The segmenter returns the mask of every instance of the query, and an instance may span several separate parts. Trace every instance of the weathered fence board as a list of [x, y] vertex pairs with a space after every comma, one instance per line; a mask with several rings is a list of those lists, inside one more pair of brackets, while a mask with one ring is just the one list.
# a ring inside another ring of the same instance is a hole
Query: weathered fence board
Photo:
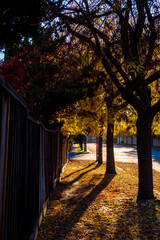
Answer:
[[68, 145], [67, 141], [58, 130], [48, 130], [41, 124], [33, 120], [29, 117], [25, 102], [21, 98], [5, 81], [6, 80], [0, 78], [0, 240], [22, 240], [35, 239], [36, 237], [35, 233], [41, 221], [42, 217], [45, 213], [50, 199], [53, 195], [53, 191], [56, 184], [59, 180], [61, 176], [62, 169], [67, 162], [67, 157]]

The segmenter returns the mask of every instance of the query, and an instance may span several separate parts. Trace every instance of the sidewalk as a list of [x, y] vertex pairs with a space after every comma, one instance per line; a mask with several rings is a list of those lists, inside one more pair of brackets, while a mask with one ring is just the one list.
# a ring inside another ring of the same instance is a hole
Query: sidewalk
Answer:
[[87, 151], [89, 152], [83, 153], [77, 153], [77, 144], [73, 144], [73, 145], [70, 152], [69, 153], [68, 157], [69, 159], [82, 160], [89, 160], [96, 161], [96, 154], [91, 151], [90, 150], [88, 147]]
[[[160, 239], [160, 205], [159, 200], [155, 201], [148, 201], [140, 203], [136, 202], [138, 186], [138, 181], [136, 176], [137, 172], [137, 165], [133, 163], [129, 163], [117, 162], [117, 175], [111, 174], [105, 175], [106, 164], [99, 165], [94, 161], [70, 160], [61, 181], [55, 193], [54, 198], [41, 224], [37, 240], [120, 240], [118, 239], [127, 240], [143, 239], [156, 240]], [[154, 171], [155, 180], [154, 185], [155, 191], [155, 196], [160, 200], [160, 195], [157, 194], [160, 192], [159, 180], [160, 182], [160, 173]]]
[[[137, 156], [137, 152], [136, 147], [128, 146], [116, 145], [114, 146], [115, 160], [117, 162], [136, 163], [137, 165], [138, 161]], [[78, 145], [74, 144], [72, 149], [70, 153], [69, 152], [69, 157], [70, 159], [83, 160], [91, 160], [96, 161], [96, 144], [92, 143], [88, 143], [90, 144], [87, 144], [87, 150], [89, 150], [89, 154], [85, 153], [77, 154], [76, 151], [77, 146]], [[160, 172], [160, 151], [156, 149], [155, 151], [155, 148], [152, 152], [153, 164], [153, 169], [154, 169]], [[106, 161], [106, 146], [107, 145], [103, 144], [103, 161]]]

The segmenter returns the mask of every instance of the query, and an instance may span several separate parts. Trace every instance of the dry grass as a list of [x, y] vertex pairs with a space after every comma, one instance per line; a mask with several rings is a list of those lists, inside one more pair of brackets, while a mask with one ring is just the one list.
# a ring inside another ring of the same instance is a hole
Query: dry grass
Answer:
[[[153, 240], [160, 239], [160, 205], [159, 201], [149, 201], [138, 203], [136, 202], [138, 181], [137, 178], [137, 165], [135, 164], [117, 162], [117, 175], [105, 175], [105, 164], [99, 165], [95, 162], [91, 161], [72, 161], [70, 160], [64, 174], [61, 182], [58, 187], [54, 198], [46, 215], [46, 216], [42, 222], [37, 240], [47, 240], [51, 239], [57, 240], [61, 239], [66, 240], [115, 239], [121, 239], [125, 240], [134, 239], [146, 239]], [[154, 171], [154, 184], [156, 192], [155, 196], [160, 199], [160, 189], [159, 184], [160, 176], [159, 172]]]

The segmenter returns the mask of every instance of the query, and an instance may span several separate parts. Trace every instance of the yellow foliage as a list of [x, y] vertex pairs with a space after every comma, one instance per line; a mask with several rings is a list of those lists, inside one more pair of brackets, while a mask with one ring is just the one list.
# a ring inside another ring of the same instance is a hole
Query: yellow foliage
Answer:
[[152, 128], [152, 132], [156, 135], [160, 135], [160, 113], [158, 113], [155, 117], [153, 121]]

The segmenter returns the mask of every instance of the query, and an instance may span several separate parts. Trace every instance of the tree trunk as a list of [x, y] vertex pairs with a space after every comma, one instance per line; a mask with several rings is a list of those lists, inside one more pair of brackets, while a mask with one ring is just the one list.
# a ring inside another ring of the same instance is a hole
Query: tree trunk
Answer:
[[96, 162], [97, 160], [99, 164], [102, 164], [103, 160], [102, 159], [102, 136], [101, 135], [97, 137], [96, 150]]
[[88, 151], [87, 150], [87, 140], [85, 135], [84, 137], [84, 152]]
[[99, 140], [97, 136], [96, 137], [96, 161], [98, 161], [99, 151]]
[[83, 141], [81, 140], [79, 140], [79, 143], [81, 151], [83, 150]]
[[107, 175], [108, 173], [110, 174], [114, 174], [116, 173], [115, 168], [114, 153], [113, 139], [114, 127], [114, 123], [109, 122], [107, 128], [107, 156], [106, 163], [107, 161], [106, 167], [106, 171]]
[[140, 200], [154, 199], [153, 190], [153, 181], [152, 162], [152, 155], [151, 136], [151, 128], [153, 119], [150, 113], [143, 112], [142, 113], [138, 115], [137, 124], [137, 146], [138, 162], [139, 178], [138, 195], [137, 199]]

